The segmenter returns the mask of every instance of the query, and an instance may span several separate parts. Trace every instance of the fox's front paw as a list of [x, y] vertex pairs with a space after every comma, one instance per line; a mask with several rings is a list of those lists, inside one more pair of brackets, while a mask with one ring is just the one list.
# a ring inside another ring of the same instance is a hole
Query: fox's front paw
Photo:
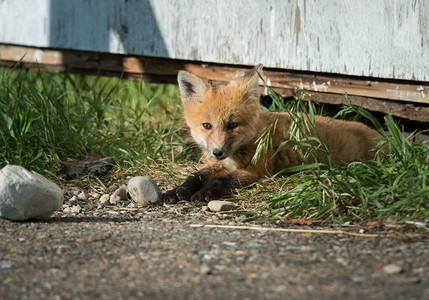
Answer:
[[170, 190], [164, 193], [163, 198], [165, 204], [175, 204], [180, 201], [179, 200], [176, 195], [176, 189], [172, 189], [174, 190]]
[[186, 187], [180, 186], [176, 188], [165, 192], [164, 197], [164, 203], [169, 204], [175, 204], [179, 202], [180, 201], [189, 201], [192, 195], [192, 191]]
[[180, 201], [188, 201], [190, 200], [192, 195], [192, 191], [190, 189], [183, 186], [179, 186], [176, 190], [176, 196], [179, 200]]
[[212, 200], [215, 200], [219, 198], [219, 197], [214, 196], [211, 191], [207, 190], [201, 190], [192, 195], [192, 196], [190, 199], [191, 202], [195, 202], [198, 203], [198, 202], [202, 203], [206, 203]]

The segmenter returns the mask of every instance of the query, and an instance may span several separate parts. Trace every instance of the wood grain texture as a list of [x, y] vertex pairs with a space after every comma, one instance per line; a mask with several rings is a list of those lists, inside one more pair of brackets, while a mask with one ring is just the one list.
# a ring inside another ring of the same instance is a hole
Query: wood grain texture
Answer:
[[114, 0], [93, 1], [81, 0], [2, 0], [0, 4], [0, 43], [33, 46], [45, 48], [57, 48], [117, 54], [137, 55], [206, 62], [242, 65], [255, 65], [259, 63], [271, 68], [393, 79], [429, 81], [429, 0], [406, 1], [402, 0], [334, 0], [326, 1], [304, 0], [271, 0], [259, 1], [237, 0], [232, 1], [166, 0], [138, 1]]
[[[2, 64], [12, 65], [21, 59], [23, 67], [60, 72], [67, 70], [73, 72], [99, 74], [111, 76], [122, 76], [129, 79], [153, 82], [164, 82], [175, 83], [178, 70], [187, 70], [200, 76], [218, 82], [228, 82], [248, 71], [252, 67], [218, 64], [208, 64], [199, 62], [140, 56], [130, 56], [66, 50], [55, 50], [9, 45], [0, 45]], [[301, 72], [293, 72], [265, 69], [264, 74], [266, 80], [276, 92], [287, 97], [293, 95], [295, 90], [302, 89], [309, 91], [316, 101], [324, 103], [339, 104], [347, 104], [344, 94], [349, 94], [353, 104], [372, 110], [423, 122], [429, 122], [429, 94], [429, 84], [424, 82], [392, 81], [374, 81], [353, 77], [321, 75], [317, 73]]]

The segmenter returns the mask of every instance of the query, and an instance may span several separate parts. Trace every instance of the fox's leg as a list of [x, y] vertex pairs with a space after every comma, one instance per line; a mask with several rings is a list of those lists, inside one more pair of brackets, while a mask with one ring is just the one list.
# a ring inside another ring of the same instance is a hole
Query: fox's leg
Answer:
[[255, 172], [244, 170], [236, 170], [225, 175], [214, 178], [208, 181], [206, 185], [192, 195], [190, 201], [196, 201], [209, 202], [207, 201], [218, 199], [224, 196], [231, 194], [235, 188], [245, 187], [257, 181], [259, 178], [258, 174]]
[[189, 201], [194, 194], [199, 190], [212, 178], [223, 175], [227, 172], [223, 164], [220, 163], [207, 166], [187, 178], [183, 184], [171, 190], [167, 191], [164, 195], [164, 202], [168, 204], [172, 204], [176, 203], [180, 201]]

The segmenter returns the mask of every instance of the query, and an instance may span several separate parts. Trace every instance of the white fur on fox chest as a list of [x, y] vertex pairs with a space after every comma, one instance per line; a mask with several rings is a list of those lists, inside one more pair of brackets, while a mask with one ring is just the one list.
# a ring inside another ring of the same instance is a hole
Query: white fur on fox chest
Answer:
[[222, 163], [229, 171], [233, 171], [233, 170], [237, 169], [237, 164], [232, 158], [228, 157], [226, 158], [222, 161]]

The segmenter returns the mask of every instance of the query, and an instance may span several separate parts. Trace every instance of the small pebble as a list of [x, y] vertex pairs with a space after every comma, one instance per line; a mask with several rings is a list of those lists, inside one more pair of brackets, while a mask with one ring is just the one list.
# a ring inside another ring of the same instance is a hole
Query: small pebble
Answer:
[[94, 191], [92, 191], [87, 194], [89, 194], [88, 197], [89, 198], [97, 199], [102, 195]]
[[136, 208], [136, 205], [133, 203], [129, 203], [127, 207], [130, 208]]
[[71, 207], [70, 210], [71, 213], [77, 213], [75, 214], [80, 213], [82, 212], [82, 209], [80, 205], [75, 205]]
[[208, 207], [211, 211], [215, 212], [230, 211], [235, 209], [239, 206], [237, 204], [232, 202], [226, 201], [217, 200], [213, 200], [208, 203]]
[[223, 241], [222, 244], [225, 245], [233, 247], [237, 245], [236, 244], [238, 243], [234, 242]]
[[206, 265], [202, 265], [200, 268], [200, 273], [203, 274], [211, 274], [211, 272], [212, 272], [210, 267]]
[[5, 260], [1, 262], [1, 266], [0, 268], [3, 269], [10, 269], [11, 267], [11, 263], [12, 262], [8, 261]]
[[68, 202], [71, 204], [76, 203], [78, 199], [78, 197], [76, 196], [72, 196], [69, 200]]
[[77, 195], [77, 199], [82, 200], [87, 200], [87, 196], [86, 196], [85, 192], [82, 192]]
[[109, 194], [104, 194], [100, 197], [99, 202], [102, 206], [103, 205], [109, 202], [110, 198]]
[[202, 206], [201, 209], [202, 211], [206, 212], [210, 212], [210, 211], [209, 207], [205, 205], [206, 206]]
[[131, 196], [132, 200], [136, 202], [139, 205], [145, 206], [146, 205], [158, 203], [162, 200], [162, 194], [154, 180], [148, 177], [138, 176], [131, 179], [128, 184], [128, 191]]
[[400, 273], [402, 270], [403, 269], [399, 266], [395, 264], [388, 264], [383, 267], [383, 271], [388, 274], [393, 274]]
[[121, 201], [123, 201], [127, 199], [127, 193], [125, 189], [121, 187], [120, 186], [110, 197], [110, 198], [109, 202], [114, 205]]
[[259, 247], [259, 244], [255, 242], [251, 242], [253, 243], [250, 243], [246, 246], [249, 248], [255, 248]]

